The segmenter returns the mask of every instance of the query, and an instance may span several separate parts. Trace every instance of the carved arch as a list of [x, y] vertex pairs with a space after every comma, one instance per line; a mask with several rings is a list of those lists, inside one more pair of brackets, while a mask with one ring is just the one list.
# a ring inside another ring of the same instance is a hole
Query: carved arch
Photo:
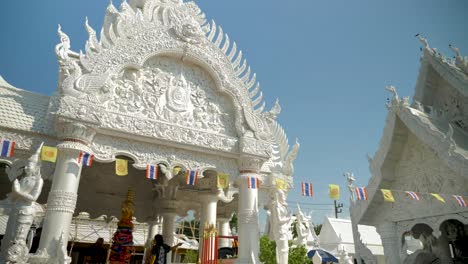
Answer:
[[245, 105], [240, 95], [235, 93], [232, 88], [230, 83], [226, 82], [226, 76], [223, 77], [219, 70], [217, 70], [212, 67], [207, 59], [182, 49], [163, 49], [149, 53], [142, 57], [138, 63], [132, 62], [121, 64], [110, 72], [106, 72], [105, 75], [115, 74], [125, 69], [130, 68], [140, 69], [144, 67], [145, 63], [152, 59], [160, 57], [167, 57], [175, 59], [181, 58], [182, 63], [188, 62], [201, 68], [214, 82], [216, 90], [227, 96], [230, 100], [234, 109], [235, 125], [238, 137], [241, 137], [244, 133], [244, 128], [243, 123], [245, 122], [243, 113], [242, 111]]

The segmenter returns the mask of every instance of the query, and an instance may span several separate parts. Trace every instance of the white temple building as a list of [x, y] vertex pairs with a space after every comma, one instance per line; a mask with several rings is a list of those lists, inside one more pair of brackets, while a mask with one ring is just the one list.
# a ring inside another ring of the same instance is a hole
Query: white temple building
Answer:
[[[394, 94], [388, 106], [388, 113], [382, 139], [374, 157], [369, 159], [369, 165], [372, 175], [367, 186], [368, 200], [357, 200], [355, 195], [351, 202], [351, 212], [358, 263], [376, 263], [376, 259], [365, 245], [360, 242], [359, 232], [356, 232], [355, 224], [371, 225], [376, 227], [381, 238], [387, 264], [410, 263], [468, 263], [468, 210], [466, 203], [468, 196], [468, 58], [463, 58], [457, 49], [452, 47], [456, 56], [455, 60], [448, 59], [429, 46], [425, 38], [419, 37], [424, 45], [419, 74], [412, 104], [407, 97], [400, 98], [393, 86], [387, 89]], [[414, 252], [408, 251], [408, 241], [419, 239], [422, 247]], [[385, 202], [380, 189], [392, 190], [395, 202]], [[457, 203], [456, 195], [464, 196], [465, 206], [461, 200]], [[348, 177], [350, 189], [353, 190], [353, 177]], [[407, 191], [416, 193], [413, 199]]]
[[[281, 110], [278, 100], [268, 112], [255, 75], [237, 46], [214, 21], [207, 22], [205, 15], [194, 2], [145, 0], [122, 1], [119, 9], [110, 3], [106, 10], [103, 25], [98, 34], [85, 20], [84, 26], [89, 35], [84, 51], [77, 52], [70, 50], [70, 38], [64, 33], [66, 29], [58, 27], [59, 42], [55, 48], [59, 66], [58, 89], [53, 95], [41, 95], [17, 88], [0, 78], [0, 137], [5, 145], [15, 142], [14, 156], [0, 156], [0, 198], [5, 211], [10, 216], [0, 255], [0, 263], [67, 263], [71, 261], [66, 248], [73, 235], [72, 218], [85, 211], [91, 217], [129, 215], [148, 225], [148, 237], [152, 238], [155, 233], [162, 233], [166, 244], [174, 245], [175, 216], [185, 216], [191, 209], [201, 221], [201, 227], [218, 224], [218, 234], [227, 236], [230, 217], [237, 213], [239, 246], [237, 263], [259, 263], [259, 208], [266, 208], [271, 215], [270, 220], [278, 252], [288, 252], [286, 198], [288, 190], [292, 188], [293, 164], [299, 149], [298, 142], [290, 149], [286, 135], [276, 119]], [[43, 227], [37, 254], [28, 255], [28, 231], [31, 225]], [[40, 161], [41, 144], [58, 149], [56, 162]], [[147, 165], [157, 165], [159, 177], [152, 180], [145, 178]], [[92, 166], [85, 166], [78, 160], [81, 154], [95, 155]], [[116, 167], [116, 160], [128, 165], [128, 176], [115, 176], [123, 167]], [[133, 206], [124, 207], [121, 203], [130, 187], [134, 192], [132, 199], [126, 201]], [[43, 221], [36, 217], [37, 208], [45, 208]], [[287, 264], [287, 254], [281, 254], [278, 263]], [[219, 183], [220, 175], [229, 175], [227, 183]], [[284, 189], [276, 189], [276, 181], [285, 182]], [[229, 240], [220, 240], [220, 246], [230, 246]], [[196, 178], [187, 178], [191, 171]]]
[[[337, 256], [343, 251], [350, 257], [354, 257], [355, 250], [352, 227], [351, 220], [327, 217], [325, 217], [318, 239], [319, 238], [320, 247]], [[361, 235], [362, 241], [370, 250], [373, 255], [377, 257], [377, 263], [381, 264], [385, 263], [385, 259], [381, 239], [374, 226], [358, 225], [358, 229]]]

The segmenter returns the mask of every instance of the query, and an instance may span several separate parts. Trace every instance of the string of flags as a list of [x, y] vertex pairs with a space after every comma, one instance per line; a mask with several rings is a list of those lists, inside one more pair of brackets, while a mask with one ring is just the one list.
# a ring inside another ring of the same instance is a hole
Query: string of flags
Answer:
[[[394, 203], [396, 202], [393, 192], [404, 192], [406, 196], [415, 201], [421, 201], [420, 193], [412, 191], [401, 191], [385, 189], [380, 189], [384, 201]], [[0, 138], [0, 157], [6, 157], [11, 158], [14, 154], [16, 142], [11, 140]], [[41, 160], [52, 162], [56, 162], [58, 151], [56, 147], [47, 146], [43, 146], [41, 150]], [[122, 159], [115, 159], [115, 173], [119, 176], [124, 176], [128, 175], [128, 160]], [[153, 180], [157, 180], [161, 172], [159, 165], [154, 165], [148, 164], [146, 170], [146, 178]], [[91, 166], [94, 159], [94, 155], [81, 151], [78, 155], [77, 162], [85, 166]], [[186, 180], [186, 184], [193, 186], [198, 182], [199, 169], [194, 170], [187, 170], [185, 174]], [[356, 200], [361, 201], [366, 201], [369, 199], [366, 187], [355, 187], [354, 192]], [[217, 178], [217, 184], [218, 188], [227, 188], [229, 185], [229, 175], [224, 173], [218, 173]], [[309, 197], [313, 197], [313, 186], [311, 182], [301, 182], [301, 188], [302, 196]], [[340, 186], [335, 184], [329, 184], [329, 198], [336, 200], [340, 198]], [[260, 184], [259, 179], [254, 176], [247, 176], [247, 185], [249, 189], [258, 189]], [[468, 207], [467, 199], [461, 195], [456, 195], [451, 195], [460, 207]], [[287, 182], [283, 179], [275, 179], [275, 185], [277, 189], [283, 190], [287, 189]], [[447, 203], [441, 194], [433, 193], [423, 193], [428, 195], [443, 203]], [[182, 168], [177, 167], [173, 169], [173, 174], [178, 174]]]
[[[415, 201], [421, 201], [420, 194], [413, 191], [401, 191], [385, 189], [380, 189], [382, 195], [385, 202], [395, 203], [396, 201], [393, 192], [402, 192], [406, 194], [411, 199]], [[356, 200], [368, 200], [368, 193], [366, 187], [355, 187], [355, 194]], [[468, 207], [467, 199], [461, 195], [451, 195], [455, 200], [460, 207]], [[443, 203], [447, 202], [441, 194], [433, 193], [423, 193], [428, 194], [433, 197], [437, 200]]]
[[[389, 202], [393, 203], [397, 202], [392, 192], [402, 192], [406, 194], [409, 198], [415, 201], [421, 201], [420, 192], [419, 194], [413, 191], [400, 191], [385, 189], [379, 189], [385, 202]], [[366, 187], [354, 187], [353, 192], [355, 197], [357, 201], [366, 201], [369, 199], [368, 192]], [[340, 186], [335, 184], [329, 184], [328, 194], [330, 198], [336, 200], [340, 198]], [[309, 197], [313, 196], [312, 182], [301, 182], [301, 190], [302, 196]], [[460, 207], [468, 207], [468, 203], [466, 198], [461, 195], [450, 195], [455, 199], [457, 203]], [[433, 193], [425, 193], [443, 203], [446, 203], [445, 199], [443, 198], [441, 194]]]

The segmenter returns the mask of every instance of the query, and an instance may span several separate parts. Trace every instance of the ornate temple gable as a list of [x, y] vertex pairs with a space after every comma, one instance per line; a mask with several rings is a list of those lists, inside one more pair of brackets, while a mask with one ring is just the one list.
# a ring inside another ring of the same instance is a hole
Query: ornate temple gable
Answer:
[[[400, 156], [400, 160], [395, 164], [393, 180], [389, 185], [381, 186], [385, 188], [399, 190], [409, 190], [421, 193], [461, 194], [468, 193], [468, 178], [454, 171], [438, 157], [437, 153], [428, 146], [424, 144], [412, 133], [408, 133], [407, 142]], [[456, 211], [460, 208], [456, 203], [448, 202], [446, 204], [434, 203], [428, 195], [423, 195], [423, 200], [419, 202], [413, 201], [408, 201], [408, 203], [395, 203], [394, 208], [395, 212], [401, 212], [401, 215], [406, 215], [405, 219], [412, 218], [407, 216], [426, 215], [436, 215], [442, 212], [452, 212]], [[407, 199], [406, 194], [402, 193], [394, 193], [395, 198], [400, 200]], [[421, 206], [420, 202], [424, 203], [428, 206]], [[399, 217], [396, 213], [393, 217]], [[453, 197], [445, 197], [447, 199]]]
[[[397, 147], [393, 146], [387, 155], [387, 159], [384, 164], [380, 169], [381, 173], [381, 179], [379, 183], [375, 185], [369, 185], [369, 191], [371, 191], [369, 205], [364, 215], [365, 221], [370, 221], [374, 224], [388, 218], [392, 221], [398, 221], [416, 218], [457, 212], [461, 210], [459, 206], [450, 200], [452, 194], [462, 194], [468, 192], [468, 178], [464, 177], [463, 171], [451, 169], [457, 167], [451, 167], [429, 146], [425, 144], [415, 135], [408, 130], [400, 120], [396, 120], [398, 124], [396, 130], [402, 130], [401, 133], [403, 144]], [[397, 202], [393, 204], [384, 202], [381, 194], [379, 190], [380, 188], [396, 190], [393, 194]], [[409, 199], [407, 195], [401, 191], [413, 191], [417, 192], [422, 196], [421, 201], [414, 201]], [[435, 193], [444, 194], [447, 203], [443, 204], [434, 200], [428, 193]]]
[[[229, 38], [215, 22], [207, 24], [204, 15], [194, 2], [183, 2], [178, 0], [164, 1], [149, 0], [143, 1], [122, 2], [118, 11], [111, 3], [107, 9], [99, 41], [95, 30], [86, 22], [85, 27], [89, 34], [89, 39], [86, 44], [85, 53], [75, 53], [69, 50], [71, 41], [59, 28], [60, 42], [56, 47], [56, 53], [59, 59], [60, 69], [59, 85], [61, 94], [69, 101], [67, 112], [76, 112], [72, 118], [85, 119], [99, 123], [98, 118], [84, 114], [85, 109], [76, 110], [91, 103], [100, 104], [102, 99], [107, 99], [112, 85], [129, 86], [130, 82], [141, 81], [142, 87], [138, 90], [144, 94], [163, 87], [151, 82], [157, 81], [159, 75], [170, 74], [167, 81], [171, 84], [178, 80], [195, 91], [197, 79], [185, 74], [168, 69], [163, 65], [148, 67], [155, 58], [172, 58], [173, 63], [198, 65], [211, 80], [208, 85], [212, 85], [216, 92], [226, 95], [231, 100], [233, 121], [223, 123], [204, 129], [205, 124], [195, 122], [195, 128], [228, 136], [253, 137], [261, 141], [271, 141], [271, 134], [267, 122], [268, 114], [263, 112], [264, 104], [255, 75], [251, 71], [235, 43], [231, 44]], [[138, 109], [138, 115], [151, 116], [148, 105], [156, 108], [164, 106], [161, 99], [158, 105], [154, 100], [163, 91], [153, 91], [153, 101], [137, 101], [127, 103], [140, 104], [132, 108]], [[214, 112], [221, 110], [218, 105], [205, 106]], [[179, 111], [182, 105], [175, 109], [173, 100], [170, 111]], [[74, 97], [83, 103], [79, 107], [75, 106]], [[123, 96], [133, 96], [137, 90], [131, 89], [132, 93]], [[98, 109], [106, 111], [109, 110], [101, 105]], [[196, 111], [193, 105], [187, 107], [191, 110]], [[223, 119], [224, 112], [220, 112], [219, 118]], [[136, 69], [135, 76], [129, 69]], [[113, 105], [112, 99], [105, 104]], [[266, 154], [257, 152], [256, 155], [264, 156]], [[230, 130], [233, 122], [235, 131]], [[230, 125], [224, 128], [222, 124]], [[160, 73], [155, 71], [159, 67]], [[183, 93], [182, 89], [175, 89]]]
[[451, 46], [456, 55], [455, 60], [448, 59], [434, 49], [430, 48], [424, 38], [421, 38], [425, 44], [424, 52], [421, 61], [421, 65], [415, 93], [414, 100], [422, 104], [425, 108], [426, 112], [430, 112], [431, 115], [461, 128], [468, 133], [468, 59], [463, 57], [457, 48]]
[[[414, 144], [416, 138], [420, 146], [414, 146], [415, 149], [423, 149], [422, 153], [428, 153], [429, 157], [433, 157], [432, 161], [436, 164], [436, 161], [441, 164], [440, 168], [447, 168], [452, 174], [459, 177], [458, 181], [466, 181], [466, 171], [468, 171], [468, 163], [467, 138], [466, 134], [459, 129], [445, 122], [441, 122], [425, 112], [422, 106], [414, 105], [417, 109], [410, 107], [409, 103], [407, 98], [399, 99], [394, 88], [392, 90], [394, 97], [391, 105], [388, 105], [389, 109], [383, 136], [378, 149], [373, 159], [369, 157], [369, 165], [372, 176], [368, 183], [369, 203], [360, 203], [356, 204], [356, 216], [363, 224], [372, 219], [373, 215], [379, 215], [377, 212], [383, 202], [381, 196], [379, 188], [391, 188], [397, 181], [395, 170], [398, 162], [403, 159], [404, 149], [408, 148], [408, 144]], [[439, 172], [440, 175], [427, 174], [436, 179], [445, 179], [445, 172]], [[409, 189], [412, 181], [399, 184]], [[414, 164], [418, 164], [422, 162], [411, 162]], [[415, 175], [407, 175], [407, 177], [411, 177]], [[453, 191], [448, 191], [445, 193], [450, 193]]]

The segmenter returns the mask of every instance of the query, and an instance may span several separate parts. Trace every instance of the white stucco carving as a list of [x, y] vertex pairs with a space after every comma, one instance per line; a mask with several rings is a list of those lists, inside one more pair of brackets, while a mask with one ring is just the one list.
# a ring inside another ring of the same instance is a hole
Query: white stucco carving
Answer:
[[319, 242], [318, 237], [315, 232], [313, 223], [311, 227], [311, 221], [312, 217], [304, 214], [298, 204], [298, 212], [296, 217], [297, 221], [296, 227], [297, 237], [295, 241], [293, 241], [294, 244], [303, 246], [307, 249], [319, 248]]
[[8, 221], [7, 229], [2, 240], [2, 244], [0, 260], [5, 263], [27, 263], [29, 249], [26, 243], [27, 236], [30, 228], [33, 223], [36, 212], [36, 201], [41, 193], [43, 185], [43, 180], [40, 173], [41, 160], [39, 156], [42, 145], [41, 143], [34, 155], [30, 158], [27, 165], [24, 170], [26, 175], [20, 180], [16, 179], [13, 181], [12, 190], [8, 197], [12, 207]]
[[276, 257], [277, 263], [282, 264], [288, 263], [288, 253], [289, 249], [288, 240], [289, 226], [291, 218], [290, 214], [288, 211], [286, 199], [286, 194], [284, 190], [275, 189], [271, 195], [273, 196], [270, 201], [269, 208], [270, 214], [271, 214], [269, 218], [270, 222], [270, 232], [272, 236], [272, 239], [276, 241]]

